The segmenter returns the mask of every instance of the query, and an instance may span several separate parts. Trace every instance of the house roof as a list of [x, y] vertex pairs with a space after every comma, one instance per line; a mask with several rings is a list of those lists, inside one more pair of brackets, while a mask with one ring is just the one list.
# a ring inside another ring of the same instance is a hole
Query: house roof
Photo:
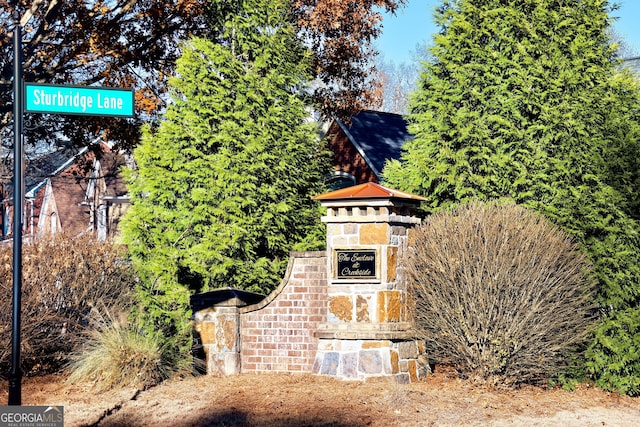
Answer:
[[422, 201], [428, 200], [425, 198], [420, 196], [389, 188], [376, 183], [368, 182], [367, 183], [340, 189], [312, 197], [315, 200], [329, 200], [352, 199], [400, 199]]
[[[87, 170], [93, 157], [84, 158], [85, 154], [89, 151], [87, 147], [83, 147], [76, 155], [70, 155], [68, 151], [62, 150], [54, 151], [29, 160], [25, 172], [25, 193], [28, 198], [32, 198], [46, 183], [49, 178], [57, 176], [68, 170], [73, 170], [73, 175], [80, 177], [85, 176], [87, 171], [81, 171], [82, 167]], [[102, 168], [102, 173], [107, 185], [108, 195], [115, 196], [122, 196], [127, 194], [127, 188], [123, 178], [120, 173], [120, 168], [125, 162], [123, 156], [104, 148], [100, 157]], [[13, 185], [9, 185], [5, 187], [7, 199], [13, 198]]]
[[349, 126], [337, 118], [336, 121], [340, 127], [365, 160], [374, 173], [379, 179], [382, 170], [387, 159], [399, 159], [402, 147], [406, 141], [413, 138], [407, 129], [407, 124], [402, 115], [368, 110], [364, 110], [352, 116]]
[[77, 154], [70, 156], [68, 152], [59, 150], [42, 156], [30, 161], [27, 167], [25, 175], [25, 192], [27, 197], [31, 197], [45, 185], [47, 179], [60, 174], [71, 167], [77, 160], [87, 152], [87, 148], [83, 147]]
[[[64, 170], [74, 163], [75, 157], [71, 155], [63, 150], [57, 150], [29, 160], [27, 163], [24, 176], [24, 190], [28, 198], [33, 196], [38, 190], [45, 185], [48, 178], [57, 174]], [[5, 185], [6, 199], [13, 199], [13, 177], [10, 185]], [[78, 155], [82, 154], [87, 149], [85, 148]]]

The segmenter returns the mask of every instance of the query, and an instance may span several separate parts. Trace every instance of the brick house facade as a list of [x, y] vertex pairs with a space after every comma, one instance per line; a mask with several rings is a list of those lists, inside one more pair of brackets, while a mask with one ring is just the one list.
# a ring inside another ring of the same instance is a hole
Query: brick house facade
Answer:
[[[25, 173], [24, 228], [24, 238], [39, 238], [59, 233], [66, 233], [73, 236], [88, 233], [93, 233], [102, 240], [118, 232], [118, 222], [128, 203], [126, 186], [120, 170], [128, 162], [123, 155], [112, 151], [106, 144], [99, 143], [91, 147], [82, 149], [76, 156], [67, 156], [61, 151], [55, 151], [39, 157], [29, 162]], [[7, 183], [2, 189], [0, 240], [10, 239], [12, 235], [13, 211], [13, 183]]]

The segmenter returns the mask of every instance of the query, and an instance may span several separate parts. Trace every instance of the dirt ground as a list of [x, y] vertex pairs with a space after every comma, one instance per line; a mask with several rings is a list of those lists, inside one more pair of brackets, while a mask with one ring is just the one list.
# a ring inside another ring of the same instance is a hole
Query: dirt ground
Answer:
[[[444, 369], [417, 383], [401, 385], [385, 380], [362, 382], [343, 382], [332, 378], [301, 374], [244, 374], [231, 377], [213, 377], [203, 376], [172, 380], [145, 391], [130, 389], [97, 393], [92, 390], [91, 384], [66, 384], [62, 375], [23, 379], [21, 402], [25, 405], [64, 405], [65, 426], [362, 426], [640, 426], [640, 399], [610, 393], [584, 385], [573, 392], [546, 388], [526, 387], [513, 391], [477, 386], [454, 377], [451, 371]], [[0, 392], [3, 406], [7, 401], [7, 382], [3, 380]]]

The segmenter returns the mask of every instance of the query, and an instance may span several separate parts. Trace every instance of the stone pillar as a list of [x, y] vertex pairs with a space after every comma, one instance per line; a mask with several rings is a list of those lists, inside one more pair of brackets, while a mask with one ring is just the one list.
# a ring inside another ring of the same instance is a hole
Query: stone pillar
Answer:
[[415, 381], [428, 370], [428, 363], [422, 363], [423, 343], [416, 339], [412, 327], [412, 319], [407, 309], [406, 290], [399, 277], [398, 260], [407, 246], [409, 230], [421, 221], [415, 212], [423, 198], [371, 183], [367, 183], [314, 197], [327, 208], [327, 215], [321, 219], [327, 224], [328, 295], [327, 322], [321, 325], [316, 334], [319, 339], [318, 350], [313, 369], [316, 374], [336, 376], [343, 379], [365, 379], [370, 377], [393, 376], [399, 382]]
[[191, 304], [194, 315], [194, 329], [199, 333], [205, 354], [206, 367], [208, 375], [222, 376], [240, 373], [241, 366], [240, 308], [248, 305], [257, 303], [263, 299], [262, 295], [236, 289], [227, 288], [194, 295], [191, 299]]

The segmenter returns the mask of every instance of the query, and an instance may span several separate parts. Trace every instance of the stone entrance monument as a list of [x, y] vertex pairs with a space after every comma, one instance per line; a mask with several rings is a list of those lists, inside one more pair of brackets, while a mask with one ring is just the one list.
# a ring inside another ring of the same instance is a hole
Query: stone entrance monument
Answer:
[[416, 216], [417, 207], [424, 198], [384, 187], [373, 182], [343, 189], [315, 197], [328, 211], [322, 219], [327, 225], [327, 321], [320, 325], [314, 335], [320, 340], [312, 372], [317, 374], [332, 375], [345, 379], [364, 379], [377, 376], [395, 376], [400, 383], [414, 381], [428, 370], [423, 343], [415, 338], [406, 290], [399, 278], [402, 273], [398, 265], [398, 258], [407, 247], [410, 228], [420, 223], [420, 218]]
[[212, 375], [226, 375], [251, 372], [311, 372], [347, 380], [364, 380], [375, 377], [391, 377], [402, 383], [417, 380], [429, 371], [423, 344], [415, 335], [407, 292], [401, 279], [402, 273], [398, 260], [407, 247], [411, 228], [421, 222], [415, 212], [423, 198], [372, 183], [365, 183], [314, 197], [328, 210], [322, 220], [327, 224], [327, 250], [322, 252], [295, 252], [291, 255], [286, 275], [279, 287], [266, 297], [231, 289], [221, 289], [192, 297], [195, 329], [199, 332], [206, 355], [207, 372]]

